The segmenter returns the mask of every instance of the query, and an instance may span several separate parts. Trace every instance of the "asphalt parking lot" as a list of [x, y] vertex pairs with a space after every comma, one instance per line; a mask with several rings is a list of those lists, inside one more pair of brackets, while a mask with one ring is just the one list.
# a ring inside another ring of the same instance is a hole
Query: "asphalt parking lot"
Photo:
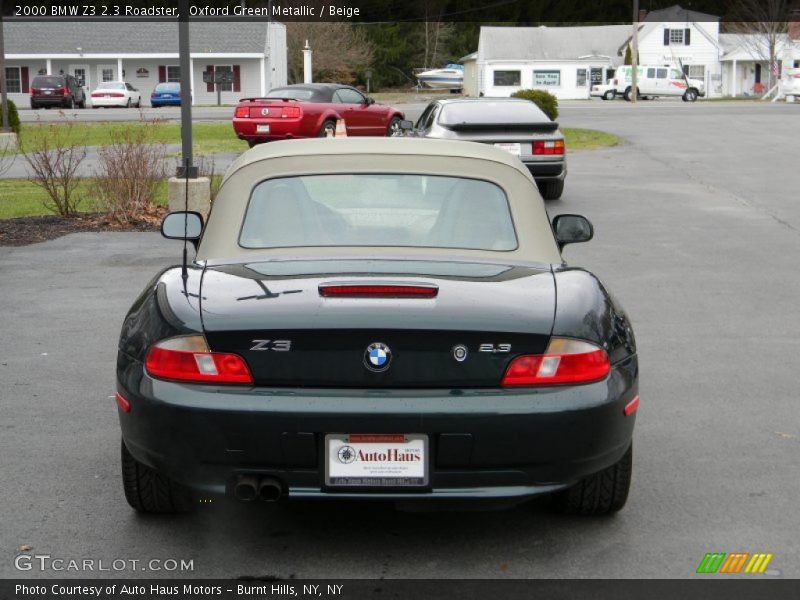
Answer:
[[223, 502], [201, 506], [196, 514], [177, 518], [141, 517], [126, 506], [119, 475], [119, 432], [113, 395], [116, 340], [123, 315], [138, 293], [160, 266], [179, 261], [180, 245], [150, 233], [77, 234], [30, 247], [0, 248], [0, 503], [0, 577], [41, 577], [38, 571], [18, 572], [13, 565], [18, 546], [63, 559], [193, 560], [194, 572], [43, 573], [47, 576], [344, 577], [386, 578], [527, 577], [691, 577], [706, 552], [773, 552], [767, 577], [800, 577], [797, 500], [800, 495], [800, 408], [797, 390], [797, 358], [800, 354], [799, 279], [800, 211], [797, 189], [797, 150], [800, 137], [800, 106], [759, 103], [603, 102], [564, 104], [560, 124], [606, 130], [624, 138], [619, 147], [570, 155], [566, 191], [563, 200], [549, 204], [550, 213], [573, 212], [587, 215], [595, 225], [594, 241], [565, 249], [566, 261], [592, 269], [607, 283], [632, 316], [639, 344], [642, 400], [634, 440], [634, 481], [628, 506], [615, 517], [596, 519], [554, 516], [536, 504], [499, 512], [405, 514], [383, 504], [242, 505]]

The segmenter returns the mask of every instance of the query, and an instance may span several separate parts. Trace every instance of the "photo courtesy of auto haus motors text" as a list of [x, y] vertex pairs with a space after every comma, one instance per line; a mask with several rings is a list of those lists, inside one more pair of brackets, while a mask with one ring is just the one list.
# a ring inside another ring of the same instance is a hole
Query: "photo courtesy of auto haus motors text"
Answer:
[[796, 517], [785, 508], [800, 492], [795, 470], [800, 431], [791, 357], [800, 354], [796, 261], [800, 220], [795, 171], [800, 118], [800, 0], [611, 0], [598, 4], [525, 0], [192, 0], [32, 1], [0, 3], [0, 447], [0, 599], [469, 598], [796, 598], [800, 592]]

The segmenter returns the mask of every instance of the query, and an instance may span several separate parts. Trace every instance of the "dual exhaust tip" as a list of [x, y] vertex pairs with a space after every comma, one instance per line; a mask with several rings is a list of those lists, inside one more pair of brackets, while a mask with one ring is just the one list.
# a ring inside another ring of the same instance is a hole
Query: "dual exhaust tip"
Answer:
[[249, 502], [258, 499], [265, 502], [276, 502], [284, 495], [284, 486], [280, 480], [271, 476], [241, 475], [236, 481], [233, 492], [236, 499], [245, 502]]

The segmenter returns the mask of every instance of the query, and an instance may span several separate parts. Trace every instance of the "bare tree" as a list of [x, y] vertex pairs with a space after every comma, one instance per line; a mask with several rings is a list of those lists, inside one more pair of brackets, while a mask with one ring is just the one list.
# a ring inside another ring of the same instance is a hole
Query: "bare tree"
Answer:
[[157, 191], [165, 176], [165, 144], [159, 141], [159, 130], [163, 124], [159, 121], [142, 119], [140, 127], [122, 127], [111, 131], [111, 143], [98, 149], [99, 159], [92, 190], [101, 208], [105, 210], [110, 218], [122, 223], [127, 223], [132, 220], [144, 220], [155, 212], [154, 202]]
[[740, 34], [741, 43], [752, 56], [763, 62], [768, 62], [768, 71], [769, 90], [773, 85], [777, 75], [772, 70], [777, 68], [779, 55], [786, 41], [791, 0], [736, 0], [731, 12], [728, 30], [732, 33]]
[[290, 82], [298, 83], [303, 81], [303, 59], [302, 50], [307, 39], [313, 51], [313, 67], [315, 80], [343, 83], [353, 83], [359, 70], [368, 66], [371, 61], [373, 49], [363, 30], [355, 25], [342, 22], [315, 23], [311, 22], [286, 22], [287, 34], [288, 72]]
[[75, 197], [75, 192], [80, 182], [77, 172], [87, 153], [85, 142], [75, 132], [75, 122], [71, 120], [64, 123], [54, 123], [49, 125], [44, 135], [40, 137], [37, 147], [29, 150], [20, 144], [20, 150], [24, 155], [30, 166], [32, 173], [28, 180], [45, 191], [48, 199], [44, 201], [45, 208], [61, 216], [70, 217], [75, 215], [81, 199]]

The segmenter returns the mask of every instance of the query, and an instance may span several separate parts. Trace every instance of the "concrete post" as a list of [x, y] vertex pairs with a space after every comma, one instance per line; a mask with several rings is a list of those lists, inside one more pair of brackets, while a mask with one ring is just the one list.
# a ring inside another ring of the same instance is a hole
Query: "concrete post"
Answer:
[[304, 60], [304, 83], [312, 83], [312, 51], [308, 43], [308, 40], [305, 41], [305, 46], [303, 50]]
[[188, 180], [188, 203], [186, 196], [186, 188], [187, 180], [182, 177], [171, 177], [168, 181], [168, 207], [170, 212], [187, 210], [201, 213], [205, 219], [208, 215], [211, 203], [210, 196], [210, 179], [207, 177], [199, 177]]

